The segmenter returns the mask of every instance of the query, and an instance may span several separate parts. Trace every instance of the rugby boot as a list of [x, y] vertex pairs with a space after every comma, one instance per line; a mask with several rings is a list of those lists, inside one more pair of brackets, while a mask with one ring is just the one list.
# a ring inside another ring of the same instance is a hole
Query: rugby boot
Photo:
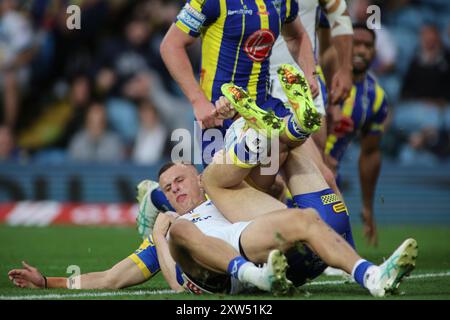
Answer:
[[275, 113], [271, 110], [267, 111], [259, 107], [256, 103], [244, 89], [231, 83], [222, 84], [221, 90], [223, 95], [227, 98], [237, 111], [247, 122], [248, 126], [260, 132], [265, 136], [270, 137], [274, 134], [281, 135], [285, 130], [285, 125], [284, 120], [275, 115]]
[[290, 108], [295, 116], [296, 123], [305, 133], [309, 134], [319, 131], [321, 124], [321, 115], [318, 111], [314, 103], [312, 95], [307, 81], [299, 70], [288, 64], [282, 64], [277, 71], [278, 77], [282, 88], [288, 99]]
[[404, 241], [390, 257], [382, 264], [378, 267], [374, 273], [369, 276], [366, 286], [374, 297], [383, 297], [387, 295], [396, 293], [401, 281], [414, 270], [416, 261], [418, 254], [418, 248], [417, 241], [411, 238]]

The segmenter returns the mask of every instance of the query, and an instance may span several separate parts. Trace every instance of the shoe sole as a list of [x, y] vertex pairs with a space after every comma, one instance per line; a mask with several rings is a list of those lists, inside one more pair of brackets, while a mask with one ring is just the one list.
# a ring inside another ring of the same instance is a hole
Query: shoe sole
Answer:
[[286, 279], [286, 271], [288, 267], [286, 256], [278, 250], [273, 250], [270, 254], [268, 261], [271, 261], [272, 267], [274, 273], [271, 280], [271, 292], [276, 296], [282, 296], [293, 295], [295, 292], [295, 288], [290, 280]]
[[384, 289], [386, 294], [395, 294], [400, 284], [405, 277], [409, 276], [411, 272], [415, 269], [416, 260], [418, 255], [418, 245], [416, 240], [412, 239], [406, 239], [399, 249], [400, 253], [399, 252], [400, 256], [395, 264], [399, 267], [399, 272], [393, 280], [388, 280]]
[[262, 132], [265, 136], [270, 136], [274, 133], [278, 133], [279, 136], [285, 131], [285, 125], [283, 119], [277, 117], [273, 111], [266, 111], [258, 107], [256, 103], [243, 88], [230, 83], [222, 84], [221, 90], [223, 95], [227, 98], [237, 111], [246, 121], [249, 127]]
[[287, 97], [293, 112], [298, 122], [303, 130], [308, 133], [313, 133], [319, 131], [321, 124], [321, 116], [314, 104], [311, 92], [308, 83], [302, 74], [293, 66], [286, 64], [282, 64], [279, 68], [277, 74], [283, 90]]

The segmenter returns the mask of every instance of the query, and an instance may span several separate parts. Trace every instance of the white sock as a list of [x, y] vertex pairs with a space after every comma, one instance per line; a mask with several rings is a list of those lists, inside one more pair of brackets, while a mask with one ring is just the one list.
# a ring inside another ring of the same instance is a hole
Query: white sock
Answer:
[[271, 289], [267, 286], [269, 285], [265, 279], [264, 278], [263, 269], [258, 267], [252, 263], [248, 262], [241, 266], [238, 272], [238, 279], [243, 282], [245, 283], [249, 283], [263, 290], [269, 290]]

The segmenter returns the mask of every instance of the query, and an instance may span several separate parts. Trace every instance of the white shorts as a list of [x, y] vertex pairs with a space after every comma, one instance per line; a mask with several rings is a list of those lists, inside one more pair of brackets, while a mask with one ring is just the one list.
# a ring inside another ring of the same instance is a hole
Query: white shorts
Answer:
[[219, 225], [217, 226], [211, 225], [206, 228], [204, 227], [200, 229], [205, 235], [218, 238], [225, 241], [233, 247], [236, 251], [240, 253], [240, 247], [239, 242], [241, 234], [246, 227], [252, 222], [249, 221], [245, 222], [239, 222], [228, 225]]

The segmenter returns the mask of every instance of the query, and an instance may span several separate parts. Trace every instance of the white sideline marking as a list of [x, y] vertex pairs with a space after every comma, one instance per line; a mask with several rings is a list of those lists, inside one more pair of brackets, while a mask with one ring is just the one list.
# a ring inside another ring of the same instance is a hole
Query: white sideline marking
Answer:
[[[85, 292], [87, 293], [67, 294], [52, 294], [34, 295], [30, 295], [12, 296], [0, 295], [0, 300], [29, 300], [62, 299], [80, 298], [89, 297], [101, 297], [124, 296], [158, 295], [163, 294], [176, 294], [176, 292], [172, 290], [142, 290], [138, 291], [124, 291], [102, 292], [93, 293]], [[413, 275], [409, 276], [408, 279], [418, 279], [438, 277], [445, 277], [450, 276], [450, 272], [445, 272], [441, 273], [432, 273]], [[343, 284], [346, 282], [343, 280], [336, 280], [334, 281], [320, 281], [312, 282], [305, 285], [307, 286], [324, 285]]]
[[[450, 276], [450, 272], [444, 272], [442, 273], [432, 273], [413, 275], [412, 275], [406, 278], [409, 279], [419, 279], [426, 278], [439, 277], [443, 277]], [[305, 284], [305, 286], [325, 285], [336, 284], [343, 284], [349, 281], [344, 280], [336, 280], [332, 281], [326, 280], [328, 281], [316, 281], [309, 283]], [[352, 283], [353, 282], [355, 280], [351, 279]]]
[[67, 294], [54, 294], [34, 295], [12, 296], [5, 296], [1, 295], [0, 300], [32, 300], [43, 299], [41, 300], [50, 299], [77, 298], [92, 297], [100, 297], [123, 296], [131, 296], [150, 295], [169, 294], [173, 294], [177, 292], [170, 290], [141, 290], [139, 291], [131, 291], [129, 292], [125, 291], [103, 292], [92, 293], [86, 292], [87, 293]]

